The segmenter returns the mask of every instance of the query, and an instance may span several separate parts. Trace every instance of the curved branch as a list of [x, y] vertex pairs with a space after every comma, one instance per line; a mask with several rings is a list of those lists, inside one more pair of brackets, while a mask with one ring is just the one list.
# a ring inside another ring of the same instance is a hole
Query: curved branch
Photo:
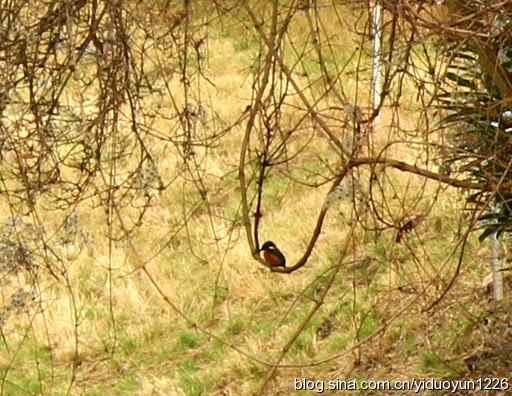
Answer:
[[[428, 179], [435, 180], [454, 187], [466, 189], [490, 191], [496, 190], [499, 184], [473, 182], [466, 180], [455, 179], [445, 175], [420, 168], [402, 161], [377, 157], [375, 158], [368, 157], [364, 158], [351, 159], [347, 165], [349, 169], [358, 167], [364, 165], [382, 165], [385, 167], [390, 167], [401, 171], [415, 174], [424, 177]], [[510, 183], [506, 183], [499, 185], [502, 187], [507, 187]]]
[[[249, 212], [249, 207], [247, 195], [248, 184], [246, 180], [245, 172], [246, 156], [249, 146], [251, 132], [253, 128], [257, 113], [261, 105], [261, 102], [266, 88], [268, 84], [272, 65], [272, 61], [274, 54], [274, 50], [269, 50], [265, 56], [263, 74], [261, 78], [261, 83], [255, 97], [254, 104], [250, 109], [249, 116], [241, 146], [239, 165], [239, 177], [241, 192], [242, 216], [243, 224], [245, 228], [250, 249], [254, 258], [258, 258], [258, 253], [257, 248], [260, 247], [255, 245], [251, 232], [251, 224]], [[272, 20], [274, 24], [277, 24], [277, 7], [274, 7]], [[261, 258], [260, 262], [265, 263]]]
[[[401, 171], [414, 174], [455, 187], [471, 190], [490, 191], [512, 187], [512, 183], [477, 183], [464, 180], [456, 179], [412, 165], [402, 161], [382, 158], [373, 158], [368, 157], [364, 158], [351, 159], [341, 170], [333, 182], [332, 186], [327, 194], [323, 205], [318, 216], [317, 222], [312, 234], [312, 236], [304, 254], [295, 265], [285, 268], [271, 268], [275, 272], [291, 273], [297, 270], [306, 264], [320, 235], [327, 212], [330, 206], [330, 200], [329, 198], [350, 170], [365, 165], [382, 165], [386, 167], [390, 167]], [[262, 260], [258, 258], [261, 263]]]

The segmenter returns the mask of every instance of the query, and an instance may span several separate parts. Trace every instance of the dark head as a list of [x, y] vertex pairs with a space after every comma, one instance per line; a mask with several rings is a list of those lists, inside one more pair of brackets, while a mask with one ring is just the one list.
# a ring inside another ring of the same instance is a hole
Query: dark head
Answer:
[[263, 251], [263, 256], [265, 261], [269, 266], [274, 267], [286, 267], [286, 259], [283, 254], [272, 241], [267, 241], [261, 247], [260, 251]]
[[268, 250], [277, 249], [277, 248], [274, 242], [270, 241], [266, 241], [262, 246], [260, 250], [261, 251]]

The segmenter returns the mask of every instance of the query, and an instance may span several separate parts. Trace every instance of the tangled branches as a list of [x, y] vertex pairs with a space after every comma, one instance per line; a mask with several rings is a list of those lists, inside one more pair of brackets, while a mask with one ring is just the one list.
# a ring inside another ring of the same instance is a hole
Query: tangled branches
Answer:
[[[265, 265], [259, 254], [262, 240], [288, 236], [290, 266], [271, 270], [290, 274], [316, 267], [320, 245], [336, 253], [321, 256], [330, 268], [311, 284], [319, 288], [312, 308], [268, 374], [268, 380], [335, 286], [338, 274], [350, 263], [364, 267], [372, 274], [394, 265], [400, 273], [406, 251], [420, 276], [405, 285], [391, 282], [393, 291], [413, 290], [414, 298], [388, 317], [396, 318], [415, 303], [430, 308], [450, 289], [460, 271], [465, 243], [492, 199], [499, 207], [489, 232], [509, 231], [511, 222], [510, 131], [512, 127], [510, 101], [512, 62], [510, 0], [490, 5], [480, 1], [383, 1], [382, 94], [376, 109], [371, 104], [371, 8], [367, 2], [275, 1], [266, 2], [186, 1], [178, 5], [160, 1], [63, 0], [42, 2], [10, 1], [0, 11], [0, 187], [3, 209], [16, 231], [6, 226], [0, 242], [0, 272], [17, 285], [4, 300], [0, 321], [7, 328], [11, 316], [36, 301], [43, 309], [42, 295], [58, 285], [67, 292], [72, 309], [75, 361], [77, 367], [83, 300], [106, 297], [111, 328], [118, 329], [114, 305], [124, 300], [116, 286], [141, 273], [150, 286], [141, 295], [156, 291], [168, 307], [189, 325], [222, 342], [188, 315], [170, 296], [176, 285], [166, 283], [178, 266], [192, 274], [195, 261], [215, 268], [212, 316], [222, 294], [224, 263], [242, 229], [253, 258]], [[470, 193], [471, 218], [461, 217], [449, 254], [442, 253], [446, 262], [458, 251], [459, 260], [453, 273], [441, 274], [426, 252], [416, 253], [425, 246], [416, 232], [423, 225], [446, 188]], [[86, 246], [90, 254], [89, 277], [83, 276], [77, 258]], [[84, 296], [78, 282], [92, 282], [90, 295]], [[158, 260], [160, 279], [148, 267]], [[358, 329], [354, 350], [365, 342]], [[109, 351], [114, 352], [118, 339], [114, 330]], [[384, 321], [372, 335], [385, 331], [390, 322]], [[242, 254], [238, 259], [246, 268], [252, 261]], [[381, 250], [383, 261], [375, 258], [370, 249]], [[136, 287], [148, 287], [137, 277]], [[357, 291], [355, 279], [352, 288], [355, 302]], [[338, 236], [345, 236], [340, 250]]]

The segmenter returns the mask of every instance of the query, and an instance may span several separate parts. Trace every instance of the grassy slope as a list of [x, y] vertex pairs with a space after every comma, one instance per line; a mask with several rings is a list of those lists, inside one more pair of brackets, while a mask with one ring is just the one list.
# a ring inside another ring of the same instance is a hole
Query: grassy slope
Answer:
[[[34, 319], [25, 339], [20, 335], [14, 348], [2, 352], [0, 364], [13, 367], [7, 372], [6, 394], [64, 394], [75, 363], [76, 377], [72, 394], [99, 395], [244, 395], [256, 392], [267, 370], [265, 366], [186, 324], [163, 300], [140, 272], [130, 273], [139, 260], [127, 246], [115, 246], [109, 256], [107, 242], [101, 238], [102, 214], [87, 213], [79, 220], [96, 235], [92, 253], [85, 251], [69, 262], [70, 286], [43, 290], [46, 307], [45, 315]], [[486, 253], [471, 237], [466, 250], [462, 275], [446, 299], [433, 314], [420, 312], [420, 307], [430, 301], [422, 297], [421, 289], [431, 283], [440, 291], [455, 268], [458, 256], [448, 257], [458, 232], [457, 221], [463, 203], [452, 189], [439, 194], [438, 202], [424, 223], [408, 237], [405, 245], [395, 245], [393, 232], [373, 236], [356, 229], [349, 252], [354, 258], [371, 257], [370, 266], [342, 269], [321, 308], [290, 349], [284, 362], [299, 365], [348, 351], [322, 365], [280, 369], [272, 383], [269, 394], [293, 394], [289, 387], [293, 377], [322, 378], [400, 378], [460, 375], [466, 373], [462, 358], [478, 343], [470, 337], [462, 339], [462, 334], [472, 334], [474, 318], [484, 311], [486, 305], [474, 303]], [[212, 222], [201, 210], [190, 220], [189, 236], [199, 259], [190, 254], [182, 233], [147, 267], [160, 287], [187, 316], [202, 327], [251, 356], [271, 363], [298, 328], [326, 283], [325, 271], [335, 263], [349, 235], [349, 203], [339, 203], [333, 210], [324, 233], [307, 267], [289, 277], [268, 273], [251, 259], [244, 237], [212, 244], [212, 234], [225, 234], [227, 224], [218, 219]], [[323, 200], [325, 189], [306, 191], [277, 178], [271, 186], [263, 233], [277, 241], [292, 263], [302, 251], [314, 223], [314, 214]], [[216, 88], [205, 89], [220, 117], [228, 121], [242, 111], [249, 96], [250, 82], [245, 73], [256, 44], [241, 35], [219, 34], [210, 41], [209, 75], [213, 76]], [[141, 258], [149, 256], [172, 227], [182, 216], [179, 201], [183, 196], [181, 191], [166, 191], [150, 212], [134, 243]], [[218, 150], [209, 164], [210, 173], [221, 175], [237, 162], [239, 137], [234, 134]], [[226, 193], [223, 214], [235, 214], [238, 200], [236, 175], [221, 180], [213, 179], [211, 184], [222, 183]], [[351, 345], [373, 334], [400, 309], [413, 300], [417, 301], [390, 324], [385, 331], [359, 348], [351, 349]], [[75, 355], [75, 329], [71, 304], [79, 307], [79, 356]], [[160, 164], [166, 178], [176, 166], [171, 156], [161, 153]], [[408, 188], [408, 178], [391, 172], [388, 177], [399, 190]], [[414, 111], [404, 108], [401, 123], [414, 125]], [[109, 287], [107, 274], [110, 266], [120, 270]], [[435, 187], [429, 185], [423, 206], [434, 197]], [[395, 153], [406, 158], [416, 155], [401, 148]], [[385, 112], [381, 121], [385, 125], [391, 120], [391, 113]], [[20, 315], [19, 330], [31, 320]], [[402, 285], [413, 285], [417, 290], [398, 289]], [[437, 277], [438, 273], [446, 274], [444, 282]], [[115, 343], [115, 352], [108, 350]]]

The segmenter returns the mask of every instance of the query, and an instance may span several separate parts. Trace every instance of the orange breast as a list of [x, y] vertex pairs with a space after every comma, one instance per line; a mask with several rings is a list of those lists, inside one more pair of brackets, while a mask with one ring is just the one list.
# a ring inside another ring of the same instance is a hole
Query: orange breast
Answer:
[[281, 266], [285, 265], [284, 264], [280, 258], [272, 252], [268, 250], [265, 250], [263, 254], [264, 256], [265, 261], [270, 265], [274, 267]]

